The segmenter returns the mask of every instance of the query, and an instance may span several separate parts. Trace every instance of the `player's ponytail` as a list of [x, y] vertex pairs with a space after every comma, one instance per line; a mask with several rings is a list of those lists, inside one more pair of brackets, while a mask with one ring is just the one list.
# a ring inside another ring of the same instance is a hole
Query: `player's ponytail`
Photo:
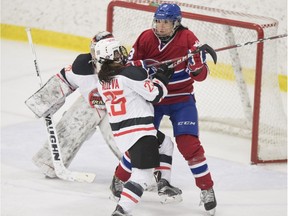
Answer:
[[98, 76], [100, 83], [107, 82], [105, 83], [109, 83], [112, 80], [114, 76], [118, 75], [124, 67], [122, 64], [114, 62], [113, 60], [108, 60], [110, 61], [105, 61], [101, 66], [101, 68], [98, 74]]

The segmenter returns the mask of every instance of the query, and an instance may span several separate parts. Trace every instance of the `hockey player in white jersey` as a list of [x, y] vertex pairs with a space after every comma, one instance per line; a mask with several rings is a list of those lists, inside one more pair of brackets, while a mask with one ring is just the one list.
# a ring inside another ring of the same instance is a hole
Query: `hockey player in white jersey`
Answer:
[[[97, 92], [96, 86], [98, 78], [95, 73], [96, 67], [96, 63], [94, 47], [101, 40], [107, 38], [114, 38], [110, 32], [103, 31], [98, 33], [92, 38], [90, 47], [92, 52], [78, 55], [72, 65], [68, 65], [57, 74], [53, 76], [34, 94], [24, 103], [34, 112], [36, 116], [40, 118], [50, 114], [54, 114], [65, 102], [65, 98], [79, 88], [81, 95], [74, 103], [64, 114], [56, 126], [57, 135], [61, 149], [63, 164], [68, 167], [78, 151], [84, 142], [92, 136], [98, 126], [104, 139], [118, 160], [122, 155], [115, 143], [105, 110], [99, 104], [95, 108], [95, 102], [98, 101], [99, 94]], [[33, 163], [38, 167], [45, 176], [52, 178], [57, 177], [55, 173], [50, 151], [47, 141], [43, 146], [33, 157]]]
[[98, 90], [106, 106], [111, 127], [117, 145], [122, 153], [127, 152], [131, 159], [132, 173], [130, 178], [125, 184], [120, 199], [112, 216], [121, 216], [130, 215], [136, 204], [139, 202], [144, 191], [151, 182], [153, 175], [154, 168], [160, 166], [160, 154], [167, 150], [163, 142], [159, 149], [159, 143], [157, 137], [157, 131], [153, 125], [154, 113], [153, 103], [157, 103], [163, 99], [167, 93], [166, 85], [168, 84], [170, 78], [175, 71], [166, 65], [161, 65], [151, 81], [146, 70], [140, 67], [131, 66], [125, 67], [127, 56], [126, 50], [117, 40], [108, 38], [100, 41], [96, 45], [95, 49], [96, 53], [96, 58], [101, 65], [101, 68], [98, 74], [99, 80]]

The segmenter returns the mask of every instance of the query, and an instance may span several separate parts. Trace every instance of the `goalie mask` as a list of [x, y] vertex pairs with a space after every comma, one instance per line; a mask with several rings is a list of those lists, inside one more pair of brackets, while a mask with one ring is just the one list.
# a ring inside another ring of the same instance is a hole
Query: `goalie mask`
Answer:
[[108, 38], [100, 41], [95, 45], [95, 56], [98, 62], [98, 63], [102, 64], [106, 62], [112, 62], [119, 63], [123, 65], [127, 62], [128, 53], [127, 52], [126, 48], [123, 46], [121, 46], [120, 42], [116, 40], [113, 38]]
[[163, 42], [167, 42], [171, 39], [175, 32], [181, 24], [181, 22], [182, 16], [180, 7], [176, 4], [162, 3], [157, 9], [154, 15], [153, 24], [152, 23], [152, 28], [156, 36]]
[[91, 39], [90, 48], [90, 52], [92, 57], [92, 61], [96, 67], [97, 60], [95, 54], [95, 47], [98, 41], [99, 42], [101, 40], [109, 38], [114, 38], [114, 37], [111, 32], [106, 31], [102, 31], [98, 33]]

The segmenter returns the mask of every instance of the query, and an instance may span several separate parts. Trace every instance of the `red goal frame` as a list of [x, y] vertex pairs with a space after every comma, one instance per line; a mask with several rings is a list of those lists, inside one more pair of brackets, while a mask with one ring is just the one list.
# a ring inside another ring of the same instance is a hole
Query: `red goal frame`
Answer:
[[[272, 163], [287, 162], [287, 159], [279, 160], [268, 160], [270, 161], [262, 160], [258, 159], [258, 148], [259, 126], [260, 109], [261, 91], [262, 70], [263, 60], [263, 43], [258, 43], [256, 50], [256, 64], [254, 96], [253, 116], [252, 125], [251, 153], [250, 158], [252, 164], [265, 163]], [[211, 16], [198, 14], [190, 12], [182, 12], [182, 16], [185, 18], [191, 19], [213, 23], [222, 24], [228, 24], [231, 26], [249, 29], [254, 30], [257, 34], [257, 40], [264, 38], [264, 31], [262, 26], [258, 24], [251, 22], [246, 22], [240, 21], [224, 18], [215, 17]], [[113, 33], [113, 11], [115, 7], [122, 7], [137, 10], [151, 12], [155, 12], [155, 6], [146, 5], [142, 4], [125, 1], [120, 1], [114, 0], [109, 3], [107, 10], [107, 20], [106, 27], [107, 31]], [[150, 1], [137, 1], [147, 3]], [[161, 3], [164, 1], [155, 1]], [[213, 10], [218, 10], [217, 8]], [[179, 6], [181, 6], [179, 2]]]

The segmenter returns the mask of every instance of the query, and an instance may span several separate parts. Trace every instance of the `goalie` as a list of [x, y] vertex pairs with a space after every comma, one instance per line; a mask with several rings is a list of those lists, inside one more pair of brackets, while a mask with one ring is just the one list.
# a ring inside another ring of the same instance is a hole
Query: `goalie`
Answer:
[[[78, 55], [73, 64], [65, 67], [57, 74], [51, 77], [38, 91], [24, 102], [38, 118], [44, 117], [49, 114], [53, 114], [59, 110], [65, 102], [65, 98], [67, 97], [77, 89], [80, 91], [81, 95], [74, 103], [64, 114], [56, 126], [57, 135], [59, 140], [59, 144], [61, 148], [62, 158], [64, 164], [67, 168], [71, 163], [76, 154], [84, 142], [92, 136], [98, 126], [104, 139], [116, 157], [120, 160], [121, 154], [114, 140], [106, 112], [104, 104], [101, 104], [101, 100], [97, 90], [96, 85], [98, 78], [95, 73], [96, 69], [96, 65], [95, 52], [94, 48], [96, 43], [105, 38], [111, 38], [114, 36], [109, 32], [104, 31], [98, 33], [92, 38], [90, 46], [91, 52]], [[33, 156], [32, 160], [35, 165], [40, 168], [41, 172], [46, 176], [50, 178], [57, 177], [55, 173], [48, 142], [48, 140], [39, 151]]]

